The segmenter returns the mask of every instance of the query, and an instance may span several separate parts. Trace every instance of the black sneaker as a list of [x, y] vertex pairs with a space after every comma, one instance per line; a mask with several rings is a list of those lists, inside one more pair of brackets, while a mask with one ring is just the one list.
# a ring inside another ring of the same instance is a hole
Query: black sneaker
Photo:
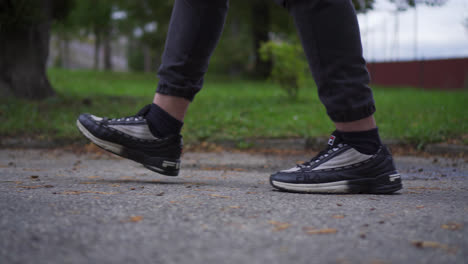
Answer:
[[147, 168], [158, 173], [170, 176], [178, 176], [180, 165], [180, 158], [182, 151], [182, 135], [174, 135], [164, 138], [156, 138], [150, 131], [145, 116], [149, 109], [150, 105], [147, 105], [134, 116], [113, 119], [97, 117], [90, 114], [81, 114], [77, 121], [77, 126], [82, 134], [98, 146], [117, 155], [133, 160], [142, 164]]
[[329, 146], [326, 150], [322, 151], [310, 161], [287, 170], [280, 171], [270, 176], [270, 182], [273, 187], [282, 190], [296, 192], [325, 193], [366, 193], [385, 194], [392, 193], [401, 189], [402, 185], [400, 175], [396, 169], [391, 155], [389, 151], [385, 146], [381, 146], [377, 153], [373, 155], [362, 154], [344, 142], [336, 135], [332, 134], [328, 142]]

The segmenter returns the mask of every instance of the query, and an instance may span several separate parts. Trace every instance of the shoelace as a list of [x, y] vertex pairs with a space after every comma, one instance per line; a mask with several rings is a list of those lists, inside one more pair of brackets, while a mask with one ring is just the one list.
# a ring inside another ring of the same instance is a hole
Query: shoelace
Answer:
[[341, 144], [341, 143], [336, 146], [330, 146], [326, 149], [321, 151], [309, 161], [305, 162], [301, 164], [297, 164], [298, 167], [301, 168], [306, 168], [311, 166], [311, 164], [318, 162], [323, 159], [327, 157], [332, 153], [338, 150], [344, 146], [346, 146], [346, 144]]
[[144, 117], [149, 110], [150, 109], [150, 105], [146, 105], [141, 110], [140, 109], [136, 115], [126, 117], [118, 118], [113, 118], [108, 120], [113, 121], [118, 121], [116, 122], [123, 121], [138, 121], [143, 120]]
[[123, 121], [138, 121], [143, 119], [143, 116], [127, 116], [129, 117], [116, 118], [108, 119], [111, 121], [118, 121], [116, 122]]

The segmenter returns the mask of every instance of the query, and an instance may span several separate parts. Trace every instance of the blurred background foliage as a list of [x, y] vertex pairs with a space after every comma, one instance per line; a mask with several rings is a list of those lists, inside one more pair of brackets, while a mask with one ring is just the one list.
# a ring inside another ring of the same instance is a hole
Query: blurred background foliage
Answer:
[[[174, 0], [61, 0], [0, 0], [0, 32], [20, 27], [32, 29], [42, 22], [51, 22], [51, 34], [44, 37], [51, 38], [51, 51], [47, 65], [62, 68], [85, 68], [150, 72], [156, 72], [161, 58]], [[260, 56], [259, 51], [262, 44], [269, 41], [287, 43], [291, 43], [297, 40], [294, 24], [286, 9], [277, 5], [271, 0], [253, 0], [249, 1], [230, 1], [230, 8], [222, 38], [212, 57], [209, 72], [252, 79], [268, 79], [274, 69], [273, 59], [280, 63], [276, 49], [284, 48], [284, 46], [269, 44], [268, 49], [276, 56]], [[400, 10], [405, 10], [418, 4], [441, 5], [447, 0], [389, 0]], [[352, 0], [357, 12], [366, 12], [373, 9], [376, 0]], [[92, 61], [83, 67], [84, 56], [71, 51], [71, 46], [81, 44], [81, 49], [93, 50]], [[299, 64], [303, 61], [303, 53], [295, 54], [292, 58], [282, 57], [290, 61], [298, 56]], [[36, 34], [50, 34], [42, 29]], [[12, 84], [10, 89], [21, 89]], [[24, 34], [23, 38], [27, 41], [28, 35]], [[42, 87], [47, 95], [47, 88]], [[9, 76], [2, 78], [8, 81]], [[81, 58], [73, 59], [74, 55]], [[83, 47], [86, 43], [90, 47]]]

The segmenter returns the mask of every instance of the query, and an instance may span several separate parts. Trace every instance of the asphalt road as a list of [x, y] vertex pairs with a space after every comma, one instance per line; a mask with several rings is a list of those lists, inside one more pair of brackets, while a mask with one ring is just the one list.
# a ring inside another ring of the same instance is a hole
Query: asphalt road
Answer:
[[295, 156], [255, 155], [223, 152], [217, 153], [186, 153], [180, 177], [164, 177], [147, 170], [135, 163], [98, 153], [78, 154], [61, 150], [0, 150], [0, 263], [296, 263], [466, 263], [468, 256], [468, 167], [464, 159], [397, 157], [396, 161], [404, 180], [404, 189], [395, 195], [329, 195], [299, 194], [274, 191], [268, 183], [268, 175], [273, 171], [290, 167], [305, 157]]

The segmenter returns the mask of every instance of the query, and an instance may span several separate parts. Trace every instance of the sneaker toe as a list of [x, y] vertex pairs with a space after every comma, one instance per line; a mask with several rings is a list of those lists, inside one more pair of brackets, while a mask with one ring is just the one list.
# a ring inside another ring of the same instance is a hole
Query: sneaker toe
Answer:
[[93, 134], [96, 134], [96, 131], [98, 131], [100, 126], [100, 124], [103, 119], [95, 116], [91, 114], [80, 114], [77, 121], [87, 130]]
[[294, 182], [293, 178], [294, 179], [297, 177], [293, 177], [291, 174], [282, 172], [276, 172], [270, 176], [270, 182], [276, 181], [279, 182], [292, 183]]

